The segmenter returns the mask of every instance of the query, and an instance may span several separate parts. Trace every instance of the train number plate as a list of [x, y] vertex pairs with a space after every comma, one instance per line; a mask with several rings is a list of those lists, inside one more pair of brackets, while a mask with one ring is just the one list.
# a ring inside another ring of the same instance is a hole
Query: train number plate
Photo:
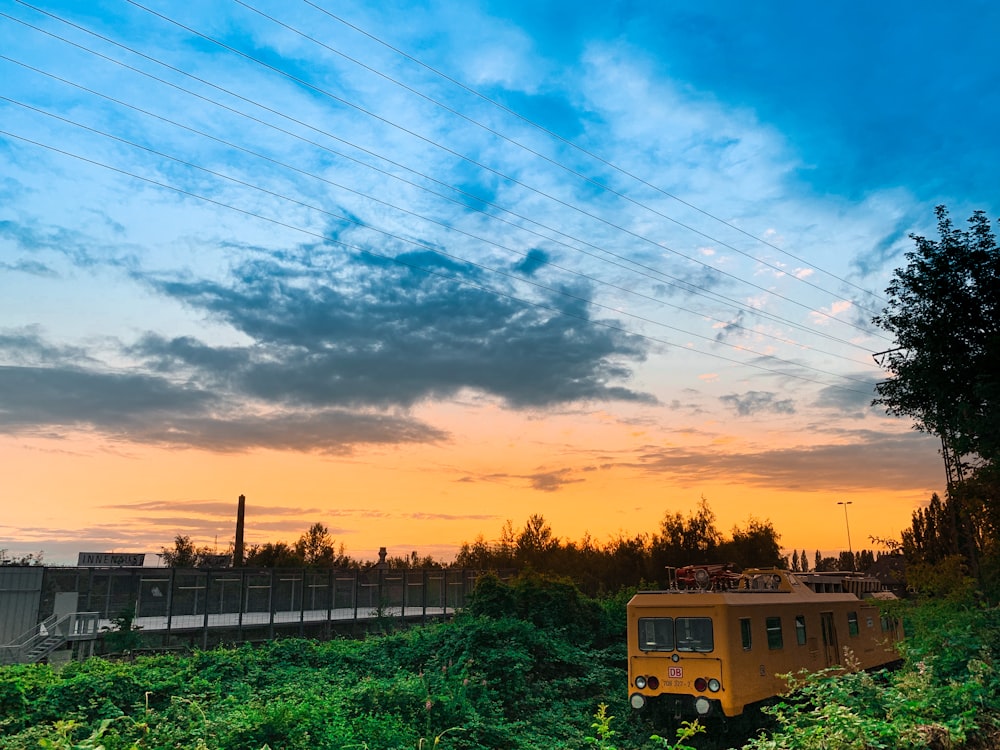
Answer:
[[668, 667], [668, 678], [672, 679], [676, 679], [683, 678], [683, 667]]

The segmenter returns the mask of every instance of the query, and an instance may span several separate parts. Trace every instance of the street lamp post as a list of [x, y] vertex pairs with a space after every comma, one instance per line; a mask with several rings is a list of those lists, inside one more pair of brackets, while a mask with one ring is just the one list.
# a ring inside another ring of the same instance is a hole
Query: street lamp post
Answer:
[[853, 553], [851, 542], [847, 506], [853, 503], [851, 501], [838, 501], [837, 505], [843, 505], [845, 514], [845, 522], [847, 533], [849, 552], [852, 565], [852, 572], [855, 568]]

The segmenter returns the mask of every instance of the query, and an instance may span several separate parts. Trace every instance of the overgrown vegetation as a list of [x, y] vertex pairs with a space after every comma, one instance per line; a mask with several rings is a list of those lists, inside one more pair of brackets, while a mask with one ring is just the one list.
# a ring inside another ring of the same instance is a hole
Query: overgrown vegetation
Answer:
[[[662, 725], [653, 712], [637, 714], [628, 707], [625, 683], [625, 593], [598, 601], [585, 596], [567, 579], [526, 573], [508, 584], [487, 576], [467, 611], [450, 623], [410, 629], [356, 641], [287, 640], [183, 655], [160, 655], [119, 662], [96, 659], [68, 665], [58, 672], [45, 665], [7, 667], [0, 670], [0, 749], [55, 748], [142, 750], [149, 748], [201, 748], [205, 750], [320, 750], [324, 748], [557, 749], [596, 747], [606, 750], [719, 747], [718, 725]], [[899, 604], [894, 616], [907, 618], [909, 634], [901, 670], [877, 673], [793, 675], [793, 692], [769, 710], [775, 730], [749, 741], [748, 750], [851, 748], [985, 748], [997, 731], [1000, 708], [1000, 613], [970, 598]]]
[[[622, 722], [621, 736], [652, 734], [629, 715], [621, 679], [625, 651], [622, 606], [616, 599], [602, 605], [580, 594], [569, 582], [529, 574], [508, 586], [495, 580], [484, 581], [483, 594], [468, 611], [451, 623], [415, 628], [358, 641], [338, 640], [323, 643], [291, 640], [175, 656], [152, 656], [121, 663], [97, 659], [66, 665], [59, 673], [44, 665], [8, 667], [0, 671], [0, 748], [64, 747], [145, 748], [223, 748], [237, 750], [316, 748], [520, 748], [583, 747], [596, 707], [603, 702], [628, 719]], [[511, 617], [497, 609], [501, 599], [516, 612], [533, 612], [530, 618]]]
[[924, 600], [918, 604], [902, 603], [895, 607], [895, 615], [907, 618], [908, 637], [902, 648], [903, 666], [895, 671], [840, 673], [831, 670], [789, 676], [792, 688], [785, 700], [765, 709], [777, 722], [777, 730], [748, 743], [748, 750], [807, 750], [833, 748], [864, 750], [872, 748], [994, 748], [1000, 744], [1000, 610], [980, 607], [973, 600], [959, 601]]

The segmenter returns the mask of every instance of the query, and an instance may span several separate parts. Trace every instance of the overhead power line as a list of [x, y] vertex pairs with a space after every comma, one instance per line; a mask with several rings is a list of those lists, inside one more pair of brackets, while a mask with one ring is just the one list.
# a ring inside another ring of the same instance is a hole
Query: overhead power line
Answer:
[[[16, 64], [26, 69], [105, 100], [223, 145], [285, 169], [324, 183], [400, 212], [522, 257], [528, 257], [528, 253], [509, 247], [489, 238], [479, 236], [438, 220], [410, 210], [364, 192], [286, 163], [227, 140], [151, 112], [1, 54], [0, 59]], [[615, 284], [547, 260], [539, 260], [540, 264], [577, 276], [597, 285], [603, 286], [683, 312], [704, 317], [722, 325], [807, 350], [815, 350], [814, 347], [764, 332], [751, 330], [742, 325], [689, 309], [620, 285]], [[149, 150], [146, 146], [122, 139], [113, 134], [98, 130], [33, 106], [4, 97], [0, 97], [13, 103], [113, 139], [118, 140], [138, 148]], [[857, 364], [857, 360], [828, 351], [822, 351], [827, 355]], [[839, 342], [868, 352], [867, 348], [853, 342], [826, 337]], [[356, 219], [337, 216], [343, 220], [359, 224], [364, 224]], [[175, 158], [155, 152], [167, 158]]]
[[421, 134], [414, 130], [393, 121], [310, 82], [286, 71], [157, 11], [149, 8], [134, 0], [124, 0], [130, 4], [160, 19], [267, 69], [382, 123], [396, 129], [476, 167], [482, 169], [529, 191], [604, 224], [609, 227], [655, 247], [659, 250], [669, 252], [701, 266], [709, 271], [735, 280], [820, 316], [869, 334], [869, 331], [853, 323], [839, 319], [832, 315], [735, 275], [683, 254], [674, 249], [563, 200]]
[[[494, 106], [530, 126], [642, 185], [744, 235], [834, 279], [868, 295], [881, 302], [887, 302], [883, 297], [840, 276], [824, 269], [684, 199], [656, 185], [548, 128], [502, 103], [473, 88], [353, 23], [310, 0], [302, 0], [303, 3], [314, 8], [334, 20], [366, 37], [481, 100]], [[250, 6], [240, 0], [233, 0], [241, 5]]]
[[[783, 358], [754, 351], [750, 347], [719, 340], [611, 306], [595, 302], [588, 297], [575, 294], [567, 290], [549, 286], [517, 274], [488, 266], [448, 252], [440, 248], [396, 234], [346, 215], [340, 214], [197, 164], [41, 109], [0, 95], [0, 99], [101, 136], [227, 181], [277, 198], [340, 221], [349, 223], [390, 238], [428, 250], [453, 260], [500, 276], [521, 283], [642, 322], [647, 323], [730, 348], [750, 353], [762, 358], [826, 375], [825, 370], [809, 365], [788, 361]], [[843, 379], [865, 384], [869, 382], [841, 374]]]
[[[214, 89], [342, 143], [385, 162], [454, 191], [460, 194], [564, 237], [597, 250], [641, 270], [631, 270], [652, 279], [644, 270], [672, 281], [678, 288], [724, 301], [752, 314], [805, 331], [823, 338], [859, 348], [865, 348], [813, 328], [806, 328], [795, 322], [759, 309], [746, 307], [742, 303], [666, 273], [563, 232], [444, 182], [344, 139], [332, 133], [290, 116], [280, 111], [199, 77], [51, 13], [39, 10], [43, 14], [111, 44]], [[15, 21], [46, 35], [165, 85], [290, 136], [393, 178], [402, 179], [398, 176], [315, 142], [217, 101], [177, 85], [70, 40], [16, 18], [0, 13], [0, 15]], [[792, 301], [815, 314], [848, 325], [876, 338], [878, 335], [825, 313]], [[564, 245], [577, 252], [581, 252], [604, 262], [611, 262], [570, 245]], [[481, 210], [461, 204], [465, 207], [483, 214], [494, 220], [505, 221]], [[402, 181], [424, 190], [428, 188], [406, 180]], [[433, 191], [428, 191], [447, 200], [456, 201]], [[663, 249], [662, 245], [646, 239], [659, 249]], [[764, 288], [750, 284], [761, 291], [770, 292]], [[21, 0], [17, 0], [23, 5], [34, 8]], [[533, 231], [519, 227], [523, 231]], [[559, 241], [546, 237], [550, 241]]]
[[[439, 277], [526, 305], [648, 341], [671, 347], [677, 347], [672, 342], [630, 330], [606, 321], [598, 320], [553, 306], [531, 300], [451, 274], [410, 262], [403, 259], [350, 243], [252, 211], [221, 201], [53, 146], [23, 135], [0, 129], [0, 134], [80, 161], [134, 179], [229, 210], [331, 243], [366, 255], [384, 260], [430, 275]], [[691, 351], [714, 359], [805, 382], [854, 393], [868, 397], [872, 391], [863, 391], [833, 383], [818, 380], [791, 372], [776, 370], [751, 361], [738, 360], [715, 353], [686, 348]], [[773, 356], [755, 354], [762, 359], [776, 361], [798, 367], [802, 366]], [[841, 375], [842, 379], [852, 379]]]
[[[513, 145], [593, 186], [611, 194], [657, 216], [784, 275], [788, 273], [786, 269], [750, 254], [724, 241], [706, 233], [634, 198], [541, 152], [454, 108], [310, 35], [303, 31], [272, 16], [242, 0], [232, 0], [237, 4], [257, 14], [271, 22], [392, 83], [504, 141]], [[875, 315], [877, 311], [862, 306], [852, 300], [844, 300], [840, 295], [804, 278], [795, 277], [802, 283], [831, 296], [835, 299], [853, 302], [866, 312]], [[623, 170], [602, 159], [601, 162], [624, 174]], [[549, 131], [528, 120], [526, 121], [551, 135]], [[699, 261], [681, 253], [680, 255], [692, 262]], [[839, 277], [835, 277], [842, 283], [851, 283]], [[803, 260], [795, 258], [810, 267], [815, 267]], [[589, 152], [584, 152], [593, 158], [598, 158]], [[563, 141], [569, 145], [580, 148], [567, 141]]]

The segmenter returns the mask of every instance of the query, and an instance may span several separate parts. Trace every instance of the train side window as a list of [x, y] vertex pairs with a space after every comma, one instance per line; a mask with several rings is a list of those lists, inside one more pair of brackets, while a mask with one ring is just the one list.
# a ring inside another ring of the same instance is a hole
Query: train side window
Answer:
[[858, 616], [856, 611], [852, 611], [847, 614], [848, 620], [848, 630], [851, 637], [859, 636], [859, 631]]
[[752, 646], [752, 639], [751, 622], [750, 618], [739, 618], [741, 632], [742, 646], [745, 651], [751, 650]]
[[795, 620], [796, 636], [798, 645], [805, 645], [807, 641], [806, 624], [805, 615], [796, 615]]
[[682, 617], [675, 620], [676, 639], [676, 647], [678, 651], [711, 652], [714, 648], [714, 641], [713, 626], [711, 618], [703, 617]]
[[673, 622], [671, 618], [640, 618], [638, 622], [639, 634], [639, 648], [643, 651], [670, 651], [674, 649], [674, 633]]
[[769, 617], [765, 620], [768, 644], [769, 649], [783, 649], [783, 637], [780, 617]]

